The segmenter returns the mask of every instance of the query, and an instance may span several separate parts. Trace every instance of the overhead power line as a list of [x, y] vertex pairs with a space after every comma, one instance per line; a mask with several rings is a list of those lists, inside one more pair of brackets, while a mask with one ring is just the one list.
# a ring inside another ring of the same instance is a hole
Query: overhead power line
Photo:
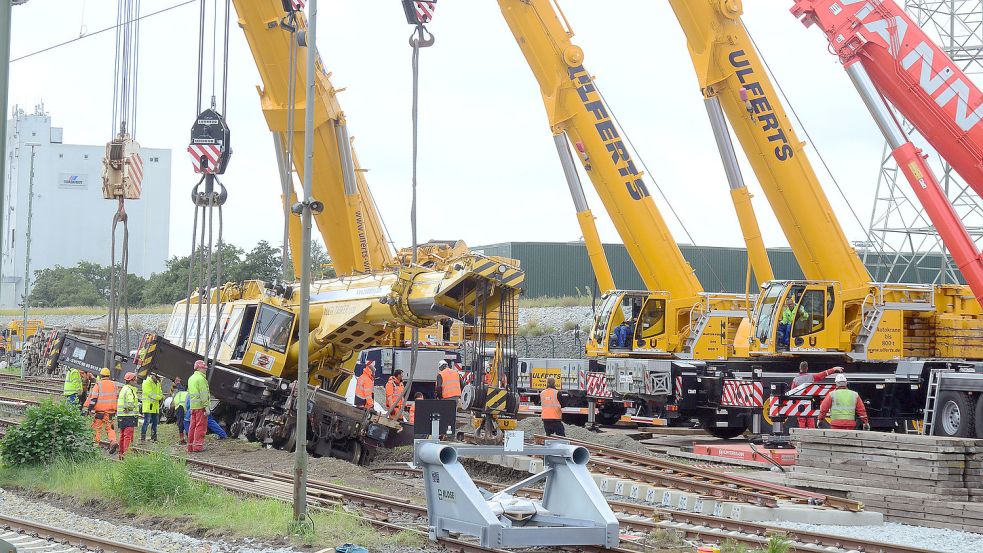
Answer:
[[171, 6], [133, 19], [128, 21], [123, 21], [116, 24], [51, 46], [11, 59], [11, 63], [18, 61], [70, 44], [117, 28], [132, 22], [149, 18], [198, 1], [199, 0], [188, 0]]

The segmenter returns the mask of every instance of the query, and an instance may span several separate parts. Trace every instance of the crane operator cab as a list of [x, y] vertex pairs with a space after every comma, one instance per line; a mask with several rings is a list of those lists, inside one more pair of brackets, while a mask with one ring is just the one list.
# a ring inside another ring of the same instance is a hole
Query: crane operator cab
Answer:
[[612, 291], [605, 295], [586, 346], [588, 354], [613, 356], [633, 354], [651, 354], [661, 356], [667, 355], [666, 310], [668, 294], [664, 292], [626, 291]]
[[818, 281], [771, 281], [762, 285], [762, 290], [753, 318], [751, 354], [797, 353], [822, 353], [838, 350], [842, 323], [842, 310], [835, 307], [840, 296], [837, 283]]

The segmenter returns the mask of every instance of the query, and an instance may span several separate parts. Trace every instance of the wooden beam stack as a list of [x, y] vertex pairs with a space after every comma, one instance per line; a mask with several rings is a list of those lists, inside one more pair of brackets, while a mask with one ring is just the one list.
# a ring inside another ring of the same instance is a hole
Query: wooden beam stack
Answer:
[[982, 532], [983, 528], [983, 441], [979, 440], [875, 432], [810, 429], [794, 429], [790, 432], [799, 452], [797, 464], [788, 474], [788, 484], [796, 486], [841, 492], [851, 499], [862, 501], [866, 508], [883, 512], [887, 520], [927, 526]]

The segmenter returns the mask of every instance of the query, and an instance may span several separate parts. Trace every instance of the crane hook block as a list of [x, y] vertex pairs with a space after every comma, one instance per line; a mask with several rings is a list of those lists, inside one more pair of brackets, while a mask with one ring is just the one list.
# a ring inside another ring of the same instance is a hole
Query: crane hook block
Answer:
[[143, 160], [140, 154], [140, 145], [127, 134], [122, 133], [106, 144], [106, 150], [102, 165], [103, 194], [105, 199], [139, 199], [141, 194], [141, 187], [144, 170]]
[[188, 151], [192, 158], [195, 173], [204, 174], [224, 174], [232, 153], [230, 142], [230, 131], [223, 117], [213, 109], [205, 109], [196, 119], [191, 131], [191, 139]]
[[436, 6], [437, 0], [422, 1], [410, 0], [402, 0], [402, 3], [407, 21], [410, 25], [423, 25], [432, 21]]

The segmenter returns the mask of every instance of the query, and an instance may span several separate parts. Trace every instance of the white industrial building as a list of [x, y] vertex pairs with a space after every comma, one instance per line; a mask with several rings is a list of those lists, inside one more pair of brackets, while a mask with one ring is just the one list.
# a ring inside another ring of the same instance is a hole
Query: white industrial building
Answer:
[[[4, 208], [2, 252], [3, 260], [0, 278], [0, 308], [21, 305], [24, 291], [26, 238], [30, 195], [34, 191], [30, 210], [33, 214], [30, 232], [30, 279], [36, 270], [60, 266], [73, 266], [82, 260], [109, 266], [113, 216], [117, 208], [117, 202], [103, 198], [101, 176], [105, 145], [79, 145], [63, 143], [63, 129], [51, 126], [51, 117], [38, 105], [32, 114], [16, 108], [8, 124], [7, 149], [7, 173], [4, 177]], [[145, 277], [164, 270], [168, 254], [169, 236], [171, 150], [143, 147], [141, 154], [145, 164], [141, 200], [126, 201], [126, 210], [129, 215], [129, 273]], [[31, 177], [33, 153], [33, 184]]]

